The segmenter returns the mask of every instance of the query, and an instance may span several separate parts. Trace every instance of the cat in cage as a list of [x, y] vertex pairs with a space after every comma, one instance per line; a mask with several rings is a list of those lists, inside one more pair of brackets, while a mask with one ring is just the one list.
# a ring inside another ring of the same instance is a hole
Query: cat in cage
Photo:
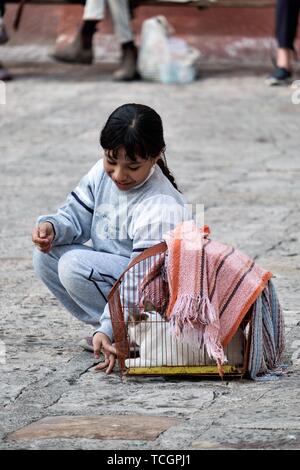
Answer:
[[[127, 368], [142, 367], [181, 366], [216, 365], [215, 361], [209, 358], [204, 348], [195, 346], [181, 341], [172, 335], [170, 331], [170, 323], [164, 320], [162, 316], [155, 310], [138, 313], [136, 312], [129, 315], [127, 327], [130, 344], [136, 344], [135, 352], [140, 356], [126, 359], [125, 364]], [[229, 361], [239, 365], [243, 364], [243, 353], [244, 335], [243, 331], [239, 329], [230, 344], [230, 348], [226, 351]]]

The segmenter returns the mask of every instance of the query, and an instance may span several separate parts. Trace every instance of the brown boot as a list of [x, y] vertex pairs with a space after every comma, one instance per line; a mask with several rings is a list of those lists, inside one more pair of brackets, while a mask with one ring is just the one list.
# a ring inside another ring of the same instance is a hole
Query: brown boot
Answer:
[[130, 42], [122, 44], [122, 52], [121, 65], [118, 70], [114, 72], [113, 76], [114, 80], [123, 81], [130, 81], [139, 78], [139, 75], [136, 68], [137, 64], [137, 49], [133, 42]]
[[[55, 47], [54, 51], [51, 55], [52, 58], [59, 61], [70, 63], [87, 64], [91, 64], [93, 61], [93, 50], [92, 43], [93, 35], [96, 30], [96, 22], [84, 22], [82, 26], [78, 30], [74, 37], [69, 41], [66, 35], [62, 35], [57, 38]], [[89, 23], [93, 23], [92, 25]]]

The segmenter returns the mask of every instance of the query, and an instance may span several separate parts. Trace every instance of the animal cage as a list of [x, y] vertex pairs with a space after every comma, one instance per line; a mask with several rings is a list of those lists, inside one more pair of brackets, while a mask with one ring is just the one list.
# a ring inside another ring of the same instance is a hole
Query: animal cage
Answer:
[[[168, 292], [168, 285], [164, 270], [164, 262], [167, 255], [167, 244], [163, 242], [145, 250], [138, 256], [132, 262], [114, 285], [109, 295], [109, 305], [118, 359], [121, 372], [130, 375], [197, 375], [218, 376], [220, 373], [215, 361], [209, 357], [205, 346], [197, 347], [181, 340], [170, 333], [170, 325], [164, 314], [169, 299]], [[243, 376], [247, 368], [247, 358], [249, 351], [249, 332], [251, 325], [251, 315], [246, 315], [238, 330], [230, 342], [224, 349], [227, 360], [222, 367], [223, 373], [227, 376]], [[147, 296], [147, 286], [150, 281], [155, 282], [154, 296]]]

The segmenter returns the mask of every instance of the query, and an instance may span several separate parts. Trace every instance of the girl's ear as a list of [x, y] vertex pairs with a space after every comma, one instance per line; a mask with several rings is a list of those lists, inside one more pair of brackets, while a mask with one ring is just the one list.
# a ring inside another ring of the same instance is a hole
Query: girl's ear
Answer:
[[163, 158], [163, 152], [162, 152], [156, 157], [155, 157], [153, 161], [154, 161], [154, 165], [155, 164], [159, 161], [158, 160]]

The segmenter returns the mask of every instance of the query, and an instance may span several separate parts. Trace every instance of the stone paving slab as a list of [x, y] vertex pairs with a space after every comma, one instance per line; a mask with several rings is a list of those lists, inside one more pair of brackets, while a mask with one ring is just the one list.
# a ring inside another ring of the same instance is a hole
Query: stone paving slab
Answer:
[[72, 416], [64, 415], [44, 418], [25, 427], [9, 435], [7, 439], [15, 441], [43, 439], [53, 439], [67, 438], [74, 439], [78, 438], [97, 439], [123, 439], [136, 440], [137, 436], [142, 440], [153, 440], [170, 427], [179, 424], [180, 420], [172, 418], [140, 415], [124, 415]]
[[[291, 103], [291, 88], [266, 88], [263, 83], [265, 71], [212, 70], [201, 80], [186, 86], [170, 86], [141, 82], [122, 84], [110, 82], [109, 73], [102, 74], [101, 70], [75, 67], [56, 69], [11, 64], [18, 72], [18, 78], [7, 85], [7, 104], [0, 107], [0, 185], [2, 200], [0, 207], [1, 233], [0, 256], [0, 372], [0, 436], [2, 449], [102, 449], [130, 449], [275, 448], [290, 449], [299, 448], [299, 424], [300, 306], [299, 269], [300, 256], [299, 129], [300, 107]], [[285, 314], [287, 348], [284, 360], [289, 366], [285, 375], [275, 382], [254, 382], [243, 380], [174, 379], [161, 377], [121, 379], [117, 372], [109, 376], [94, 372], [94, 355], [80, 350], [78, 341], [93, 330], [71, 317], [35, 277], [32, 268], [31, 230], [37, 216], [55, 210], [64, 200], [66, 195], [101, 155], [98, 143], [100, 129], [109, 113], [120, 104], [133, 101], [147, 103], [161, 113], [165, 126], [168, 162], [189, 202], [205, 204], [205, 223], [210, 225], [213, 238], [238, 247], [275, 275], [274, 279]], [[34, 439], [25, 443], [8, 441], [7, 435], [46, 417], [94, 415], [134, 415], [180, 419], [180, 423], [161, 433], [154, 441], [117, 439]]]

